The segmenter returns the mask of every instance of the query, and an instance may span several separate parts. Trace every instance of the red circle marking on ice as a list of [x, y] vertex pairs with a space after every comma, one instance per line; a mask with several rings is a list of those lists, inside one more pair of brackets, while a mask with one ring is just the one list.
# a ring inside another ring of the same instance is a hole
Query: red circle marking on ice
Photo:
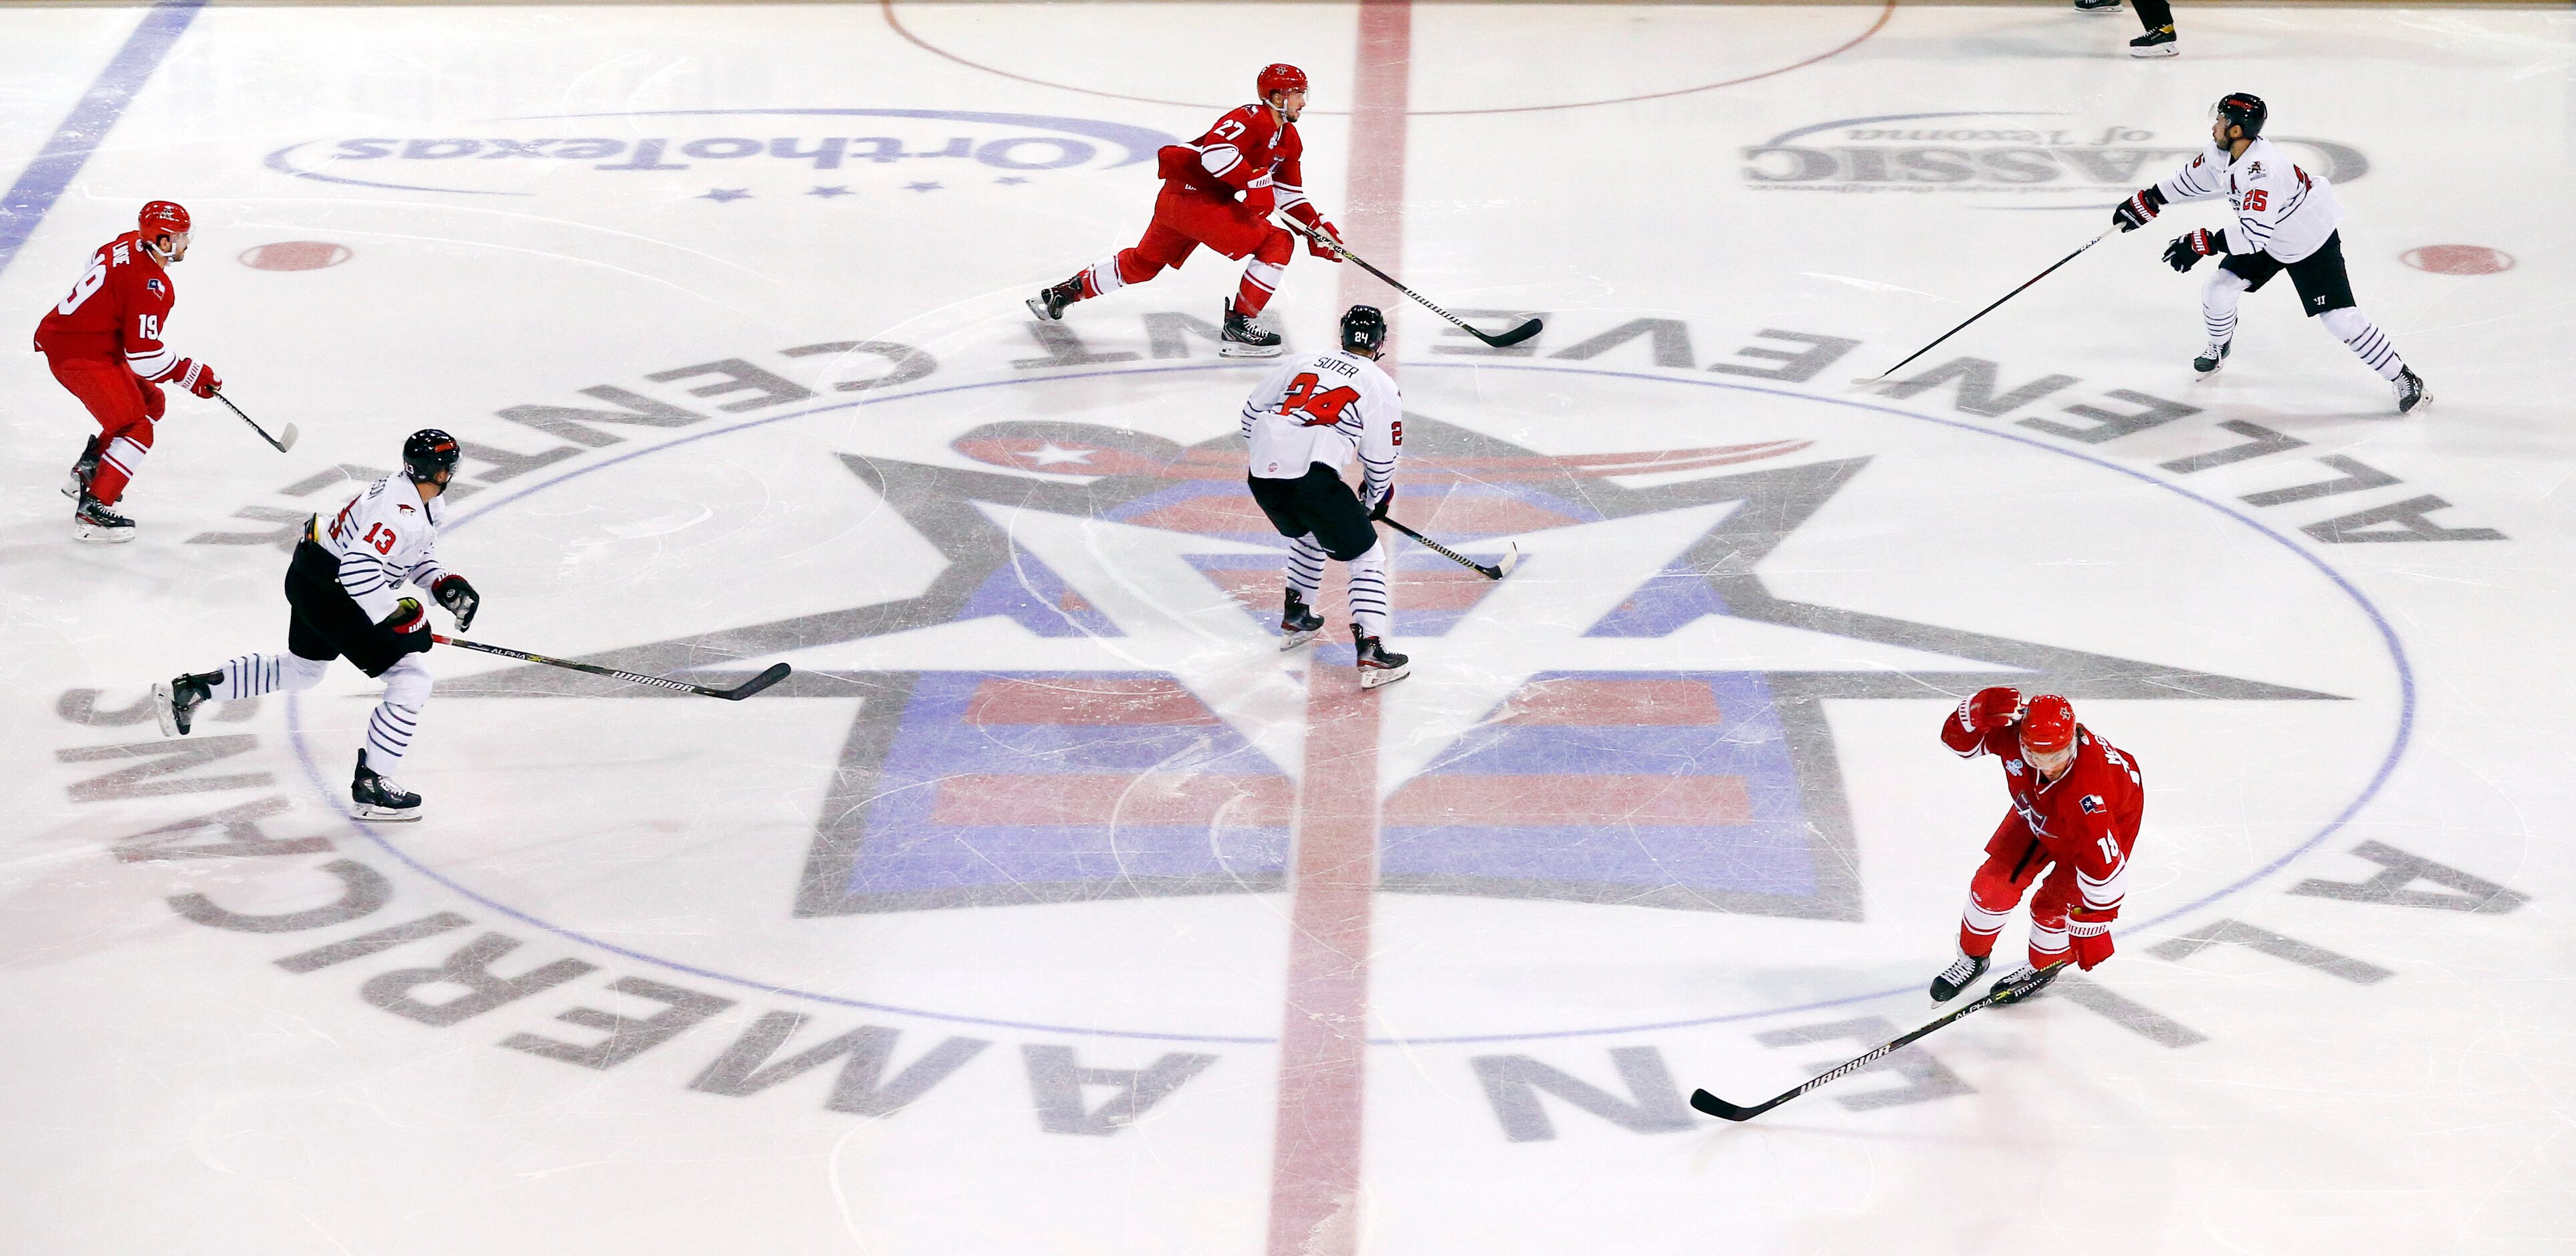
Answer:
[[2484, 246], [2447, 244], [2426, 246], [2409, 250], [2401, 255], [2401, 260], [2411, 267], [2433, 273], [2456, 275], [2481, 275], [2498, 273], [2512, 268], [2516, 262], [2510, 254]]
[[[1778, 76], [1836, 57], [1877, 35], [1891, 20], [1898, 0], [1881, 0], [1877, 17], [1864, 31], [1837, 46], [1787, 65], [1734, 78], [1680, 88], [1618, 97], [1558, 103], [1443, 110], [1406, 110], [1406, 116], [1461, 116], [1562, 110], [1647, 101], [1722, 89]], [[888, 26], [902, 38], [929, 53], [969, 68], [1027, 84], [1113, 99], [1197, 109], [1224, 109], [1224, 104], [1187, 102], [1131, 95], [1036, 78], [977, 62], [928, 42], [903, 24], [895, 13], [896, 0], [879, 0], [881, 13]], [[1319, 116], [1348, 116], [1348, 110], [1309, 109], [1305, 112]]]
[[257, 269], [279, 271], [293, 271], [319, 269], [339, 264], [350, 259], [353, 255], [350, 249], [340, 244], [316, 241], [285, 241], [256, 246], [242, 253], [238, 259], [243, 265]]

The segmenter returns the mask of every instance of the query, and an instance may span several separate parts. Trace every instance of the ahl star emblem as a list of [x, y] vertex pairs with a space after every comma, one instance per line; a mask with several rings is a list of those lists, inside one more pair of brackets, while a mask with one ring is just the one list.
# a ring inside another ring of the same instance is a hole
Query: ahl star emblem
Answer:
[[[2075, 698], [2299, 700], [2331, 695], [1783, 598], [1761, 578], [1764, 558], [1869, 466], [1867, 457], [1798, 462], [1805, 440], [1661, 453], [1551, 457], [1410, 414], [1406, 507], [1471, 555], [1515, 542], [1528, 557], [1511, 579], [1494, 584], [1415, 550], [1398, 563], [1394, 639], [1417, 657], [1413, 679], [1379, 693], [1380, 886], [1389, 891], [1568, 900], [1844, 920], [1860, 917], [1859, 859], [1825, 701], [1897, 699], [1944, 703], [2001, 679]], [[780, 694], [863, 698], [823, 802], [793, 908], [799, 916], [1281, 889], [1313, 666], [1348, 671], [1348, 645], [1281, 655], [1274, 640], [1284, 547], [1244, 491], [1241, 443], [1231, 435], [1186, 448], [1119, 428], [1013, 421], [972, 430], [953, 446], [991, 471], [843, 455], [847, 468], [947, 560], [921, 595], [619, 650], [596, 661], [640, 673], [794, 662]], [[553, 668], [484, 674], [447, 687], [486, 694], [650, 695]], [[1707, 477], [1629, 489], [1611, 478], [1732, 467]]]

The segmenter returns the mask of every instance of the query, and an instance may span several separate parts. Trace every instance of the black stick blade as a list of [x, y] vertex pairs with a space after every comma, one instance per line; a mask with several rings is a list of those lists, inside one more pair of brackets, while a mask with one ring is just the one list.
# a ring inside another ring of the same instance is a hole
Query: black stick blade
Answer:
[[1501, 348], [1519, 344], [1538, 335], [1543, 328], [1542, 320], [1534, 318], [1498, 336], [1484, 335], [1480, 333], [1479, 338], [1492, 347]]
[[1696, 1089], [1690, 1097], [1690, 1105], [1700, 1112], [1726, 1120], [1740, 1122], [1745, 1121], [1758, 1114], [1761, 1109], [1739, 1107], [1720, 1099], [1705, 1089]]
[[792, 669], [788, 664], [781, 662], [773, 665], [745, 683], [731, 690], [722, 691], [717, 695], [728, 700], [739, 701], [773, 686], [791, 674]]

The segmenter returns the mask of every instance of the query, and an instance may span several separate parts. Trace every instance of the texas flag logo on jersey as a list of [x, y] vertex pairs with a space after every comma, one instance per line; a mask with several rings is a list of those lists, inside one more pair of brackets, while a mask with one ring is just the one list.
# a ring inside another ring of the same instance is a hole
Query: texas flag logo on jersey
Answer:
[[145, 285], [148, 291], [157, 295], [166, 292], [165, 282], [158, 278], [146, 278]]
[[2104, 799], [2098, 795], [2086, 795], [2079, 800], [2079, 806], [2087, 814], [2101, 814], [2105, 809]]

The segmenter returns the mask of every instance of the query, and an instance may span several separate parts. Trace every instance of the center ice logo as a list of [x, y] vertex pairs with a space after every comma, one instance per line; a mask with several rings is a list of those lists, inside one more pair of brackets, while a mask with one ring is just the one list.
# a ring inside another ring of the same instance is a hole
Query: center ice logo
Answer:
[[[1799, 462], [1806, 439], [1670, 451], [1552, 457], [1413, 414], [1403, 500], [1475, 555], [1515, 539], [1528, 558], [1500, 585], [1419, 553], [1398, 567], [1395, 632], [1432, 670], [1379, 695], [1380, 886], [1387, 891], [1544, 899], [1841, 920], [1861, 918], [1860, 860], [1825, 701], [1941, 698], [1998, 678], [2085, 698], [2317, 699], [2327, 694], [1783, 599], [1756, 572], [1761, 560], [1865, 469], [1868, 457]], [[1097, 424], [1015, 421], [968, 430], [951, 447], [984, 469], [845, 454], [842, 463], [946, 560], [922, 594], [643, 648], [641, 655], [789, 656], [812, 682], [863, 698], [831, 776], [793, 903], [799, 916], [1280, 890], [1288, 861], [1309, 682], [1271, 647], [1283, 551], [1243, 488], [1240, 444], [1229, 435], [1192, 447]], [[1634, 489], [1611, 478], [1696, 471], [1714, 475]], [[1348, 672], [1344, 644], [1316, 661]], [[563, 683], [532, 673], [510, 687]], [[1090, 474], [1082, 484], [1027, 473]]]
[[809, 181], [820, 176], [844, 185], [872, 174], [924, 182], [964, 167], [1007, 181], [1024, 181], [1057, 172], [1121, 167], [1144, 161], [1175, 138], [1151, 128], [1097, 120], [1021, 114], [907, 109], [819, 109], [662, 111], [507, 119], [408, 135], [372, 135], [307, 141], [276, 150], [266, 159], [270, 169], [300, 178], [369, 187], [474, 195], [532, 196], [568, 176], [755, 183], [762, 174]]
[[[2077, 197], [2088, 205], [2114, 190], [2128, 192], [2206, 148], [2206, 136], [2195, 132], [2165, 137], [2144, 128], [2079, 121], [2057, 113], [1936, 112], [1841, 119], [1797, 128], [1743, 149], [1741, 177], [1754, 188], [1846, 192], [1964, 192]], [[2368, 158], [2348, 145], [2323, 139], [2272, 136], [2273, 142], [2293, 151], [2305, 166], [2346, 185], [2368, 173]]]

